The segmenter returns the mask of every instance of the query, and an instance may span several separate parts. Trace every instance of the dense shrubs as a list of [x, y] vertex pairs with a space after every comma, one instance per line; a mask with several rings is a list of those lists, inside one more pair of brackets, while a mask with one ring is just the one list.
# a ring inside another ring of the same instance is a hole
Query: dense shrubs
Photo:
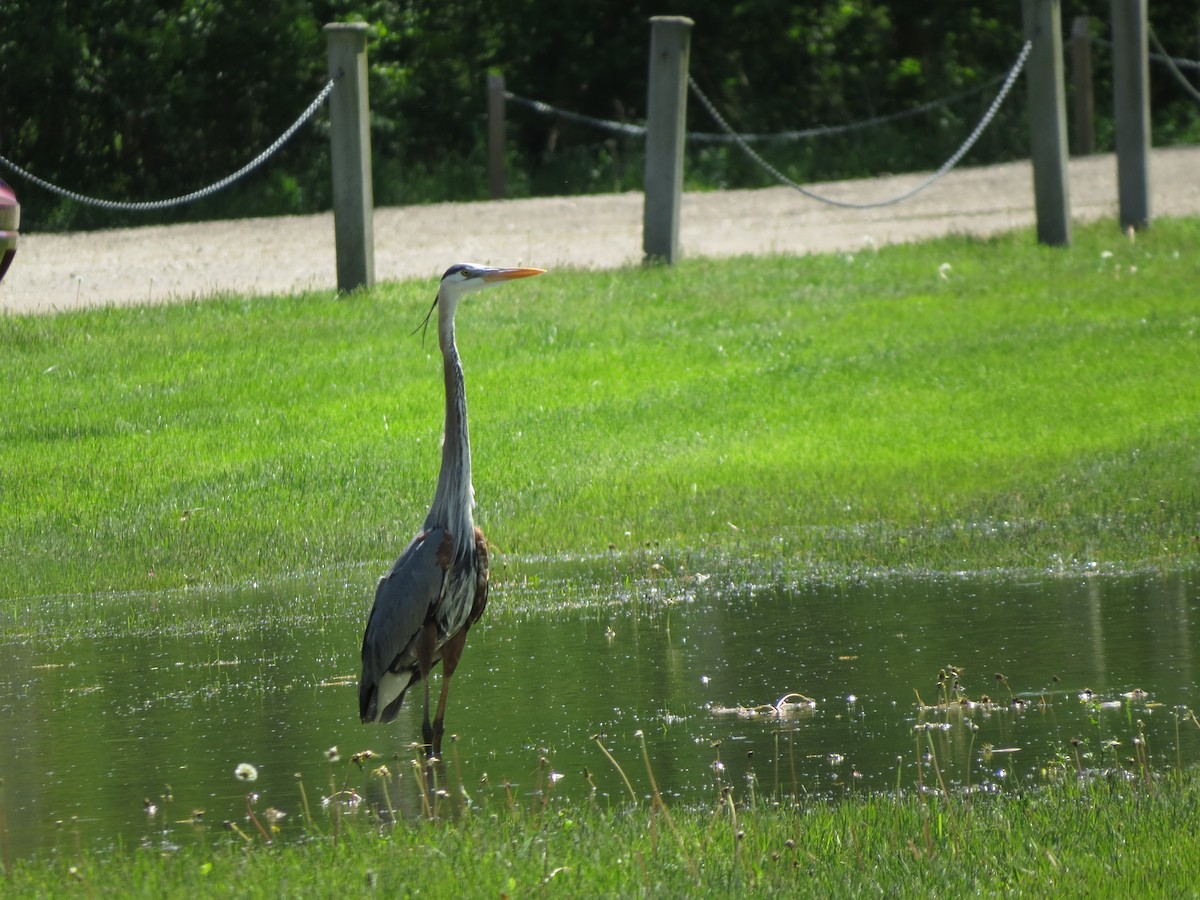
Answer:
[[[1022, 40], [1019, 5], [1011, 2], [831, 2], [791, 4], [758, 0], [586, 0], [455, 0], [364, 0], [278, 0], [266, 5], [248, 0], [8, 0], [0, 6], [0, 153], [50, 181], [87, 193], [132, 201], [186, 193], [238, 168], [282, 131], [314, 96], [325, 78], [324, 22], [356, 18], [371, 22], [373, 136], [377, 200], [380, 204], [485, 197], [483, 84], [489, 66], [503, 69], [510, 91], [594, 116], [637, 121], [643, 117], [649, 15], [686, 13], [696, 20], [690, 71], [738, 129], [761, 132], [858, 121], [977, 87], [1010, 67]], [[327, 150], [321, 117], [264, 170], [218, 197], [167, 214], [118, 214], [77, 206], [11, 178], [22, 195], [27, 231], [316, 210], [329, 205]], [[963, 139], [991, 98], [989, 90], [894, 126], [766, 149], [772, 161], [798, 180], [814, 180], [936, 166]], [[635, 188], [641, 182], [640, 142], [513, 108], [509, 120], [512, 193], [574, 193]], [[1156, 139], [1189, 142], [1200, 136], [1200, 109], [1160, 67], [1153, 68]], [[689, 150], [689, 183], [694, 186], [761, 185], [765, 178], [734, 149], [701, 145]], [[1197, 56], [1200, 20], [1193, 0], [1154, 0], [1151, 19], [1174, 55]], [[1024, 90], [1018, 90], [968, 161], [993, 162], [1025, 153]], [[1109, 53], [1101, 45], [1094, 56], [1100, 146], [1110, 143]], [[1107, 35], [1108, 4], [1063, 0], [1064, 34], [1074, 14], [1091, 13], [1097, 36]], [[689, 127], [703, 132], [717, 129], [694, 104]]]

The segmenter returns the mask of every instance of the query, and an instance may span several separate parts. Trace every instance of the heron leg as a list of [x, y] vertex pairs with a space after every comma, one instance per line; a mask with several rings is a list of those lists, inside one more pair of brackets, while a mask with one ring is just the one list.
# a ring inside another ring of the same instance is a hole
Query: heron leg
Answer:
[[435, 733], [430, 720], [430, 687], [428, 679], [426, 677], [424, 688], [424, 700], [422, 730], [423, 742], [427, 755], [436, 755], [436, 751], [433, 750]]
[[434, 662], [437, 634], [436, 625], [431, 622], [424, 626], [421, 637], [416, 649], [417, 660], [421, 679], [424, 683], [424, 697], [422, 731], [423, 741], [427, 755], [436, 755], [434, 749], [434, 730], [430, 720], [430, 675]]
[[467, 629], [463, 628], [446, 641], [442, 648], [443, 672], [439, 700], [432, 728], [432, 740], [433, 756], [441, 757], [441, 745], [444, 732], [444, 719], [451, 679], [458, 663], [465, 645]]

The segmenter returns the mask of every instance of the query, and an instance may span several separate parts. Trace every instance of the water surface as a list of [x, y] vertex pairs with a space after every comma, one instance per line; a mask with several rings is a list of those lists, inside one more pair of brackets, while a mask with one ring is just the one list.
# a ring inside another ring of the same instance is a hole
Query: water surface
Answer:
[[[1195, 575], [1034, 579], [883, 579], [839, 587], [758, 583], [717, 570], [682, 576], [656, 571], [632, 580], [612, 573], [532, 576], [528, 563], [521, 577], [502, 576], [487, 616], [471, 635], [451, 693], [446, 733], [457, 734], [455, 768], [478, 804], [509, 782], [516, 797], [530, 797], [554, 771], [558, 794], [584, 796], [586, 767], [600, 793], [618, 802], [627, 790], [592, 737], [600, 733], [641, 794], [648, 791], [638, 731], [645, 736], [659, 786], [673, 803], [711, 803], [721, 784], [763, 795], [827, 795], [929, 784], [936, 768], [957, 789], [993, 790], [1063, 772], [1103, 769], [1161, 773], [1200, 760], [1200, 727], [1185, 718], [1197, 698], [1196, 620], [1199, 601]], [[246, 787], [232, 775], [240, 762], [256, 765], [259, 810], [272, 805], [299, 821], [299, 774], [314, 804], [330, 791], [326, 749], [338, 746], [337, 778], [367, 783], [346, 760], [369, 748], [403, 772], [420, 733], [419, 705], [409, 702], [393, 726], [364, 726], [357, 721], [358, 647], [372, 590], [366, 576], [332, 587], [305, 581], [233, 590], [0, 602], [0, 792], [12, 855], [71, 847], [225, 839], [222, 820], [244, 821]], [[768, 708], [792, 691], [813, 699], [815, 707]], [[197, 809], [205, 810], [200, 829], [183, 823]], [[958, 696], [974, 703], [937, 706]]]

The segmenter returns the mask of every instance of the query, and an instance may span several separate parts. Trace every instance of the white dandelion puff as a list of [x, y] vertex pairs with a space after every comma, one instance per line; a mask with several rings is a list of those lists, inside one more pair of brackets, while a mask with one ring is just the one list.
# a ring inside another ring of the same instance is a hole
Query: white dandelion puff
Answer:
[[239, 781], [246, 782], [253, 782], [257, 779], [258, 773], [256, 767], [249, 763], [243, 762], [236, 767], [234, 774]]

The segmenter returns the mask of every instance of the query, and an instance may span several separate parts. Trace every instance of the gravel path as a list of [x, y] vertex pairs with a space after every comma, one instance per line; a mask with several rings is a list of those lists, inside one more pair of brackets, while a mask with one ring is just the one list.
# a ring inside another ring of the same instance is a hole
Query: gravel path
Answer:
[[[88, 305], [159, 302], [225, 293], [284, 293], [310, 288], [332, 291], [335, 280], [332, 214], [321, 214], [23, 237], [15, 261], [0, 288], [0, 309], [12, 312], [44, 312]], [[722, 256], [781, 252], [799, 254], [859, 249], [868, 238], [878, 246], [951, 233], [986, 235], [1029, 225], [1034, 222], [1031, 166], [1027, 162], [955, 170], [914, 198], [898, 205], [870, 211], [844, 210], [817, 203], [788, 188], [686, 194], [683, 201], [681, 244], [687, 256]], [[445, 204], [376, 210], [375, 222], [376, 272], [378, 280], [435, 276], [456, 261], [564, 267], [608, 268], [635, 263], [641, 259], [642, 194], [629, 194]], [[1200, 147], [1155, 150], [1151, 162], [1153, 216], [1200, 215]], [[1117, 216], [1115, 160], [1110, 153], [1070, 161], [1072, 216], [1078, 222]], [[890, 198], [917, 184], [921, 174], [810, 186], [828, 196], [861, 202]]]

